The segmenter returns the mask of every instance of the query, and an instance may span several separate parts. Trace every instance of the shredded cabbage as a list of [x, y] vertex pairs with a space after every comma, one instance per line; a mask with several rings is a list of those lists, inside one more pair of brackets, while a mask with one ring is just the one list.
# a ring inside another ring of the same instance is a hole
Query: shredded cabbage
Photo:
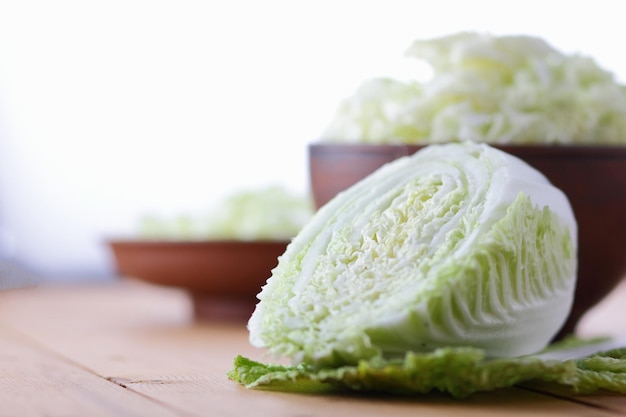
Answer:
[[147, 239], [197, 240], [208, 239], [216, 240], [221, 239], [249, 241], [250, 240], [288, 240], [295, 236], [313, 214], [313, 204], [310, 197], [296, 194], [280, 186], [270, 186], [262, 188], [241, 190], [233, 193], [205, 212], [196, 216], [182, 215], [172, 219], [164, 219], [153, 216], [145, 216], [141, 221], [140, 236]]
[[407, 57], [423, 60], [433, 68], [433, 75], [426, 83], [415, 80], [403, 81], [390, 78], [375, 78], [364, 82], [354, 95], [342, 101], [335, 115], [322, 135], [321, 140], [327, 142], [405, 143], [418, 144], [468, 140], [496, 144], [626, 144], [626, 87], [618, 83], [613, 74], [603, 69], [592, 58], [577, 54], [563, 54], [536, 36], [496, 36], [480, 33], [464, 32], [433, 39], [415, 41], [406, 52]]

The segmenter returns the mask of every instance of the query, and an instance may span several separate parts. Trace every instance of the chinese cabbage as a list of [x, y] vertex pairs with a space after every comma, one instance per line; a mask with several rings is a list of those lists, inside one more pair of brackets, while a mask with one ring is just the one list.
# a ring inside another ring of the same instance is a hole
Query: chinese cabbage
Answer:
[[577, 225], [567, 197], [539, 172], [519, 159], [485, 144], [468, 142], [429, 146], [413, 155], [393, 161], [337, 196], [319, 210], [292, 241], [259, 295], [260, 300], [248, 324], [251, 343], [274, 354], [317, 369], [356, 365], [363, 361], [392, 360], [405, 357], [407, 352], [431, 352], [439, 348], [466, 347], [480, 349], [488, 357], [513, 357], [535, 353], [546, 347], [564, 322], [570, 311], [576, 281], [577, 255]]

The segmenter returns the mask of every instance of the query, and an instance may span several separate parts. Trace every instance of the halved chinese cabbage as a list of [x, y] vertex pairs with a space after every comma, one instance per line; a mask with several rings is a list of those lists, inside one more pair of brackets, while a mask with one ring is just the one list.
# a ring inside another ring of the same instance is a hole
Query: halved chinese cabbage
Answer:
[[467, 142], [428, 146], [415, 154], [392, 162], [338, 195], [318, 211], [290, 244], [258, 296], [260, 300], [248, 324], [251, 343], [276, 355], [289, 357], [295, 363], [305, 363], [318, 368], [355, 364], [363, 360], [400, 358], [411, 352], [426, 352], [445, 347], [471, 347], [483, 349], [488, 357], [512, 357], [534, 353], [544, 348], [559, 330], [570, 312], [576, 280], [577, 258], [577, 224], [567, 197], [539, 172], [519, 159], [485, 144]]

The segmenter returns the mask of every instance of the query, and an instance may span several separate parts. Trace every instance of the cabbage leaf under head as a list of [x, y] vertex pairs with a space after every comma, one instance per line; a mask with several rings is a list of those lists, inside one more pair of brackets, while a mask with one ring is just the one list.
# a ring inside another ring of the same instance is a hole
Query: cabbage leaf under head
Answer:
[[571, 343], [584, 344], [590, 348], [599, 347], [596, 353], [584, 357], [559, 360], [545, 358], [541, 355], [507, 358], [487, 359], [483, 350], [472, 348], [442, 348], [426, 353], [407, 352], [406, 356], [393, 361], [361, 361], [358, 365], [333, 368], [313, 369], [303, 364], [291, 366], [264, 364], [239, 356], [234, 361], [234, 367], [228, 374], [229, 378], [247, 387], [303, 393], [330, 393], [345, 390], [407, 395], [427, 394], [433, 391], [445, 392], [456, 398], [463, 398], [480, 391], [490, 391], [522, 384], [532, 390], [536, 382], [543, 391], [553, 390], [562, 394], [564, 389], [576, 394], [592, 394], [603, 389], [626, 394], [626, 347], [603, 350], [598, 340], [573, 339], [552, 344], [549, 351], [566, 353], [575, 349], [567, 348]]

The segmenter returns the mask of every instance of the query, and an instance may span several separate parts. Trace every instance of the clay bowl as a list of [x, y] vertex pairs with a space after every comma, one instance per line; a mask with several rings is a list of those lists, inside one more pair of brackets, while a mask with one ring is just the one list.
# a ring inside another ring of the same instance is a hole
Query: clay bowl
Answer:
[[[502, 150], [519, 157], [542, 172], [555, 185], [566, 193], [572, 205], [579, 226], [579, 260], [578, 281], [573, 309], [559, 336], [574, 332], [579, 319], [610, 292], [626, 274], [626, 147], [574, 146], [497, 146]], [[422, 147], [415, 145], [368, 145], [311, 143], [308, 148], [310, 179], [315, 206], [319, 208], [335, 195], [369, 174], [384, 164], [402, 156], [412, 154]]]
[[193, 305], [195, 318], [201, 320], [224, 320], [245, 321], [250, 317], [257, 302], [256, 296], [271, 274], [271, 270], [277, 265], [279, 256], [285, 251], [288, 241], [178, 241], [126, 240], [113, 240], [108, 242], [113, 255], [118, 276], [136, 279], [158, 285], [181, 288], [189, 292]]

